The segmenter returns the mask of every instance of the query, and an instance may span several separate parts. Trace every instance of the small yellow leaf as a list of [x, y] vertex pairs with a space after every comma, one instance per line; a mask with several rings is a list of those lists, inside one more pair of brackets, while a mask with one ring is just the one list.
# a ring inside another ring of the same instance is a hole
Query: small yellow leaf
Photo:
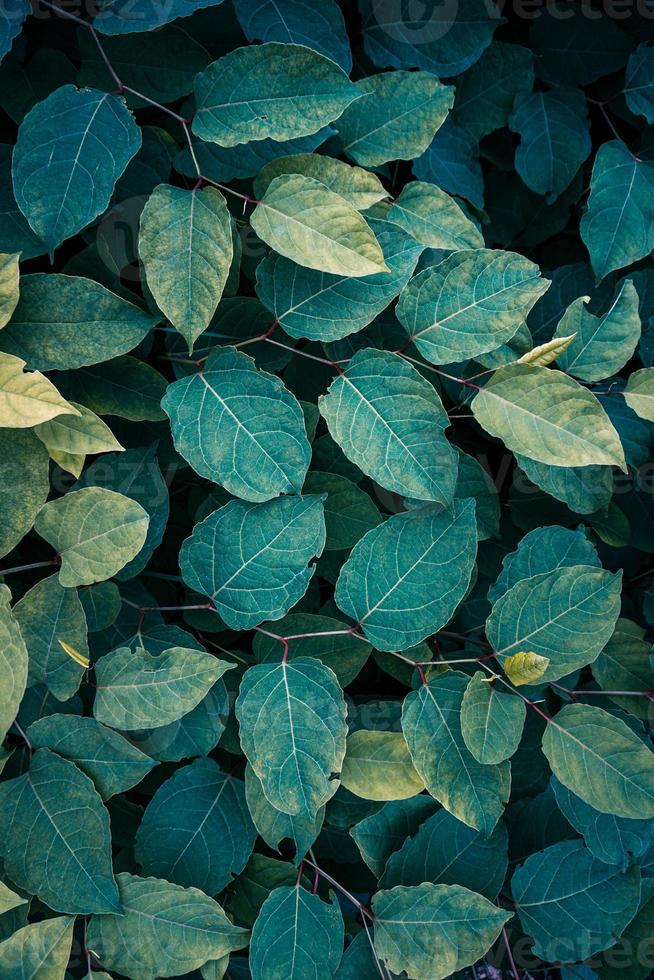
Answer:
[[508, 678], [516, 687], [537, 682], [544, 674], [549, 664], [549, 658], [530, 652], [519, 652], [506, 659], [503, 663], [503, 667]]
[[557, 337], [543, 344], [537, 346], [520, 357], [517, 362], [540, 366], [547, 366], [564, 353], [576, 336], [576, 333], [565, 337]]
[[91, 665], [91, 661], [76, 650], [76, 649], [69, 644], [61, 640], [58, 641], [64, 651], [75, 661], [82, 666], [88, 669]]

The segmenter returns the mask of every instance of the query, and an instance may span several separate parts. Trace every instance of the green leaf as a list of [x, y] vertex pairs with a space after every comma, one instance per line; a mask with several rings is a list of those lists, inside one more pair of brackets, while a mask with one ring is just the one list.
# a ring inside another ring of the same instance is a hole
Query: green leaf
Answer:
[[633, 918], [614, 947], [599, 955], [595, 960], [596, 973], [603, 980], [646, 980], [650, 972], [650, 964], [642, 961], [643, 957], [634, 957], [632, 951], [644, 949], [652, 934], [654, 910], [654, 886], [651, 879], [644, 879], [642, 883], [641, 902], [637, 915]]
[[0, 456], [3, 468], [3, 477], [0, 481], [0, 557], [8, 554], [32, 527], [36, 516], [46, 500], [50, 489], [48, 454], [40, 440], [28, 429], [0, 429]]
[[110, 429], [94, 412], [80, 404], [71, 401], [72, 406], [80, 414], [61, 416], [35, 426], [35, 433], [48, 450], [51, 457], [55, 459], [63, 454], [80, 455], [103, 453], [115, 450], [123, 452], [123, 448], [113, 435]]
[[557, 357], [559, 367], [565, 372], [589, 382], [600, 381], [620, 371], [633, 354], [641, 334], [641, 325], [638, 312], [639, 300], [635, 287], [630, 280], [625, 280], [606, 313], [599, 317], [589, 313], [586, 307], [587, 297], [581, 297], [573, 302], [557, 325], [554, 340], [571, 334], [575, 335], [564, 352]]
[[90, 279], [77, 276], [38, 273], [22, 277], [20, 300], [10, 323], [0, 334], [0, 346], [8, 353], [25, 359], [30, 369], [45, 371], [80, 367], [97, 363], [130, 351], [139, 344], [157, 321], [156, 317]]
[[557, 779], [585, 802], [598, 811], [632, 819], [646, 819], [654, 816], [654, 754], [623, 721], [598, 707], [584, 704], [566, 705], [547, 726], [543, 739], [543, 750]]
[[461, 708], [469, 677], [457, 671], [449, 671], [424, 684], [407, 696], [402, 708], [402, 728], [415, 768], [424, 781], [428, 791], [456, 818], [487, 836], [491, 833], [501, 815], [509, 794], [510, 784], [510, 768], [507, 762], [496, 765], [486, 765], [478, 762], [468, 749], [464, 741], [461, 728]]
[[454, 501], [451, 511], [444, 512], [436, 506], [428, 506], [388, 518], [383, 524], [367, 533], [355, 547], [342, 569], [336, 586], [335, 601], [339, 608], [356, 622], [368, 639], [378, 650], [407, 650], [444, 626], [467, 591], [476, 554], [476, 529], [473, 501]]
[[279, 851], [279, 844], [285, 839], [293, 840], [296, 848], [296, 864], [298, 864], [314, 843], [323, 825], [325, 814], [325, 807], [321, 807], [313, 817], [286, 814], [274, 807], [265, 796], [261, 782], [250, 765], [246, 762], [245, 775], [245, 789], [247, 806], [258, 833], [269, 847]]
[[102, 725], [93, 718], [62, 714], [52, 714], [33, 723], [28, 729], [30, 742], [36, 748], [45, 748], [72, 762], [92, 780], [103, 799], [107, 799], [118, 793], [124, 792], [139, 783], [156, 764], [118, 733]]
[[222, 194], [213, 187], [189, 191], [161, 183], [150, 195], [140, 218], [139, 254], [144, 267], [146, 281], [155, 301], [166, 317], [187, 341], [190, 353], [196, 339], [209, 325], [223, 292], [233, 257], [231, 218]]
[[221, 484], [232, 494], [253, 502], [263, 502], [282, 493], [296, 493], [301, 490], [311, 457], [301, 406], [279, 379], [257, 369], [253, 359], [231, 347], [214, 349], [204, 364], [203, 370], [180, 380], [168, 387], [161, 405], [170, 418], [175, 447], [201, 476]]
[[533, 348], [518, 359], [517, 363], [522, 363], [545, 367], [552, 363], [563, 354], [565, 353], [570, 345], [574, 340], [576, 335], [572, 334], [573, 335], [557, 337]]
[[507, 677], [515, 687], [534, 684], [541, 680], [549, 665], [549, 659], [532, 652], [519, 652], [506, 658], [503, 662], [503, 668]]
[[399, 801], [390, 801], [381, 808], [352, 827], [350, 833], [357, 845], [364, 861], [377, 878], [381, 876], [388, 861], [395, 852], [400, 849], [407, 839], [416, 833], [422, 823], [439, 809], [439, 804], [426, 794]]
[[36, 751], [25, 774], [0, 785], [0, 827], [5, 871], [12, 881], [31, 894], [35, 894], [55, 911], [77, 914], [100, 912], [120, 914], [120, 903], [111, 865], [109, 816], [91, 780], [72, 763], [44, 748]]
[[179, 561], [184, 580], [190, 588], [210, 597], [223, 620], [233, 629], [251, 629], [266, 620], [279, 619], [304, 595], [315, 570], [308, 562], [323, 551], [325, 537], [323, 498], [318, 496], [301, 497], [280, 497], [262, 504], [250, 504], [235, 500], [217, 510], [195, 527], [192, 535], [182, 545]]
[[352, 67], [352, 57], [342, 12], [334, 0], [259, 0], [234, 0], [235, 13], [248, 40], [275, 41], [290, 40], [298, 44], [302, 44], [319, 52], [337, 63], [348, 73]]
[[364, 96], [349, 106], [338, 119], [337, 127], [344, 152], [359, 164], [366, 166], [377, 166], [391, 160], [411, 159], [425, 151], [453, 105], [454, 88], [442, 84], [436, 76], [426, 72], [398, 72], [385, 73], [362, 79], [357, 83], [358, 92]]
[[2, 882], [0, 882], [0, 915], [15, 908], [28, 903], [28, 899], [22, 897], [18, 895]]
[[334, 275], [359, 276], [389, 272], [379, 244], [366, 221], [352, 205], [318, 180], [301, 174], [284, 174], [271, 181], [251, 217], [251, 224], [258, 236], [280, 254], [301, 265]]
[[618, 936], [637, 912], [640, 893], [640, 872], [634, 865], [625, 872], [599, 861], [578, 841], [567, 841], [550, 847], [528, 858], [513, 875], [511, 889], [521, 924], [525, 932], [535, 939], [535, 954], [548, 962], [582, 960], [614, 944]]
[[230, 900], [229, 907], [237, 919], [249, 928], [253, 926], [265, 900], [276, 887], [296, 884], [298, 872], [292, 864], [253, 852], [244, 870], [235, 883]]
[[65, 587], [90, 584], [110, 578], [140, 551], [145, 541], [149, 522], [148, 514], [140, 505], [122, 494], [99, 488], [83, 488], [48, 503], [42, 508], [35, 522], [34, 528], [59, 554], [62, 563], [58, 581]]
[[135, 856], [144, 874], [166, 879], [180, 885], [196, 887], [211, 895], [221, 892], [244, 868], [254, 847], [256, 832], [247, 807], [243, 782], [220, 769], [210, 758], [201, 758], [177, 772], [160, 786], [147, 807], [136, 836]]
[[351, 166], [344, 162], [330, 157], [309, 153], [279, 157], [269, 162], [261, 169], [254, 182], [254, 193], [257, 198], [262, 198], [272, 180], [281, 175], [300, 175], [320, 181], [330, 190], [342, 197], [357, 210], [365, 210], [387, 197], [387, 192], [376, 175], [358, 167]]
[[149, 365], [132, 357], [123, 356], [89, 369], [67, 373], [61, 377], [64, 381], [64, 390], [74, 399], [81, 402], [99, 415], [111, 415], [135, 421], [156, 421], [165, 419], [165, 414], [159, 405], [167, 387], [165, 378]]
[[479, 58], [490, 43], [494, 31], [503, 21], [495, 7], [490, 8], [481, 0], [468, 0], [464, 11], [457, 7], [441, 6], [434, 8], [412, 8], [404, 12], [398, 24], [398, 13], [393, 5], [379, 5], [373, 0], [362, 0], [359, 6], [362, 14], [365, 51], [375, 64], [402, 68], [417, 67], [428, 69], [443, 77], [451, 77], [464, 71]]
[[644, 368], [632, 373], [629, 377], [624, 392], [625, 402], [641, 418], [654, 422], [654, 368]]
[[510, 450], [551, 466], [616, 465], [625, 470], [624, 454], [617, 432], [596, 397], [571, 378], [557, 371], [525, 364], [515, 364], [499, 368], [472, 401], [472, 411], [480, 425], [493, 436], [501, 439]]
[[612, 634], [620, 612], [622, 574], [586, 565], [573, 565], [520, 580], [495, 602], [486, 626], [487, 636], [500, 662], [514, 654], [527, 651], [549, 659], [549, 664], [542, 676], [543, 680], [556, 680], [594, 661]]
[[83, 229], [107, 208], [116, 182], [141, 146], [141, 132], [121, 98], [93, 89], [78, 89], [72, 85], [64, 85], [36, 104], [25, 117], [19, 129], [12, 169], [14, 190], [19, 207], [38, 236], [46, 243], [51, 254], [60, 243]]
[[311, 818], [336, 792], [340, 781], [331, 776], [340, 772], [346, 748], [346, 707], [342, 690], [333, 672], [318, 660], [302, 657], [278, 664], [260, 664], [249, 668], [244, 674], [235, 710], [239, 722], [241, 746], [255, 773], [261, 781], [265, 795], [275, 808], [290, 815]]
[[19, 929], [0, 945], [0, 971], [7, 980], [30, 980], [37, 977], [41, 980], [63, 980], [70, 956], [73, 936], [74, 917], [56, 917], [31, 924]]
[[537, 194], [546, 196], [549, 204], [553, 202], [569, 185], [582, 164], [592, 151], [585, 95], [577, 89], [556, 89], [551, 91], [525, 92], [518, 94], [509, 121], [510, 128], [520, 136], [520, 142], [515, 155], [515, 168], [527, 186]]
[[328, 904], [298, 885], [275, 888], [263, 904], [253, 929], [250, 950], [250, 964], [253, 980], [303, 980], [310, 976], [332, 978], [342, 958], [344, 935], [343, 917], [335, 897]]
[[516, 253], [479, 248], [458, 251], [437, 265], [420, 272], [403, 290], [397, 310], [398, 318], [421, 354], [432, 363], [445, 364], [496, 349], [515, 334], [540, 296], [548, 289], [549, 281], [541, 278], [538, 266]]
[[195, 888], [186, 888], [155, 878], [142, 878], [126, 873], [117, 876], [123, 915], [93, 915], [88, 926], [87, 942], [103, 965], [135, 980], [154, 980], [159, 977], [171, 977], [187, 973], [246, 945], [248, 941], [248, 932], [232, 924], [218, 903]]
[[474, 963], [484, 955], [495, 941], [511, 914], [498, 908], [482, 896], [462, 886], [423, 883], [413, 887], [398, 886], [388, 891], [380, 891], [373, 897], [372, 906], [375, 917], [374, 941], [376, 952], [391, 971], [398, 973], [404, 970], [416, 980], [440, 980]]
[[293, 337], [327, 341], [339, 340], [363, 329], [397, 296], [408, 281], [416, 266], [422, 247], [396, 225], [385, 218], [369, 218], [368, 222], [376, 236], [390, 271], [385, 273], [377, 272], [369, 276], [357, 277], [349, 275], [337, 276], [301, 267], [281, 256], [271, 254], [262, 260], [257, 268], [257, 294], [266, 307], [273, 313], [286, 333]]
[[28, 682], [30, 686], [41, 682], [61, 701], [67, 700], [77, 691], [85, 669], [69, 657], [61, 645], [62, 641], [73, 647], [84, 657], [88, 657], [87, 628], [84, 611], [76, 590], [62, 587], [56, 573], [36, 583], [16, 604], [13, 611], [28, 652], [29, 662]]
[[457, 455], [443, 435], [449, 421], [436, 390], [414, 367], [393, 353], [371, 349], [356, 352], [345, 370], [335, 378], [327, 394], [319, 399], [320, 412], [326, 421], [331, 435], [351, 461], [385, 489], [402, 495], [449, 505], [453, 499], [457, 476]]
[[4, 328], [11, 318], [19, 299], [19, 265], [20, 253], [16, 254], [0, 254], [0, 328]]
[[425, 785], [413, 767], [406, 742], [401, 732], [369, 731], [361, 729], [348, 736], [346, 754], [341, 773], [341, 781], [348, 790], [361, 798], [381, 801], [407, 799], [423, 791]]
[[511, 757], [517, 749], [521, 739], [526, 713], [526, 706], [520, 698], [498, 690], [487, 674], [477, 670], [467, 685], [461, 707], [461, 731], [466, 746], [478, 762], [488, 765], [495, 765]]
[[325, 509], [326, 535], [325, 551], [349, 549], [369, 530], [379, 525], [382, 521], [381, 514], [368, 494], [347, 478], [338, 474], [314, 470], [308, 473], [304, 486], [305, 493], [326, 494]]
[[28, 653], [20, 631], [19, 625], [10, 608], [11, 593], [4, 583], [0, 588], [0, 734], [3, 740], [16, 717], [27, 684], [28, 668]]
[[456, 201], [435, 185], [413, 180], [406, 185], [389, 210], [388, 219], [397, 224], [420, 243], [433, 248], [447, 250], [471, 249], [483, 247], [484, 242], [483, 237], [477, 227], [467, 216], [463, 209]]
[[0, 352], [0, 427], [29, 428], [63, 414], [77, 415], [78, 411], [64, 399], [48, 379], [37, 371], [24, 373], [25, 362], [22, 358]]
[[96, 695], [94, 705], [94, 715], [99, 722], [124, 731], [133, 731], [145, 728], [157, 728], [175, 721], [196, 707], [216, 681], [228, 670], [235, 666], [206, 653], [191, 649], [175, 646], [154, 657], [142, 647], [133, 651], [126, 647], [119, 648], [101, 658], [96, 665]]
[[654, 164], [635, 158], [624, 143], [616, 140], [600, 145], [594, 163], [587, 209], [581, 220], [580, 230], [582, 239], [588, 250], [593, 269], [598, 279], [602, 279], [610, 272], [628, 265], [647, 255], [654, 247], [654, 210], [652, 193], [654, 188]]
[[216, 61], [196, 77], [195, 88], [197, 111], [193, 121], [193, 132], [200, 137], [226, 147], [270, 137], [278, 141], [310, 135], [341, 115], [350, 103], [362, 96], [360, 90], [334, 62], [302, 45], [269, 42], [261, 45], [238, 48]]
[[446, 809], [441, 809], [421, 824], [415, 836], [408, 838], [400, 849], [390, 855], [380, 884], [384, 888], [391, 888], [397, 885], [419, 885], [425, 881], [448, 885], [461, 885], [493, 901], [502, 887], [508, 866], [508, 837], [506, 827], [500, 821], [489, 837], [485, 837], [455, 818]]

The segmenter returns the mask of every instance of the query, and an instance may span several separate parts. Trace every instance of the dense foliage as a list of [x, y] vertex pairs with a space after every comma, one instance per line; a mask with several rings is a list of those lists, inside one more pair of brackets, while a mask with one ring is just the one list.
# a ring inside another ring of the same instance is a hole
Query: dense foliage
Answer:
[[654, 5], [616, 2], [497, 3], [479, 0], [109, 0], [87, 7], [7, 0], [0, 11], [0, 738], [0, 980], [140, 980], [191, 975], [195, 980], [372, 980], [520, 976], [644, 980], [654, 967], [654, 671], [649, 657], [654, 627], [654, 263]]

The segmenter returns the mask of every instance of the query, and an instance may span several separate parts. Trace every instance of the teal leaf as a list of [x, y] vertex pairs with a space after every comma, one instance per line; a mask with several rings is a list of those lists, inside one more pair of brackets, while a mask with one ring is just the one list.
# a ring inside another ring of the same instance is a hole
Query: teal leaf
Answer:
[[111, 865], [109, 816], [91, 780], [72, 763], [44, 748], [36, 750], [26, 774], [3, 783], [0, 788], [0, 824], [5, 872], [16, 885], [37, 896], [54, 910], [74, 914], [104, 913], [120, 914], [120, 903]]
[[60, 243], [83, 229], [107, 208], [116, 182], [141, 146], [141, 133], [122, 99], [94, 89], [77, 89], [72, 85], [64, 85], [32, 108], [21, 124], [13, 160], [13, 185], [18, 205], [35, 232], [47, 245], [51, 254]]
[[296, 848], [296, 864], [298, 864], [315, 842], [323, 825], [325, 814], [325, 807], [320, 807], [314, 816], [294, 815], [287, 814], [275, 808], [265, 796], [261, 782], [250, 765], [246, 763], [245, 778], [245, 789], [247, 806], [258, 833], [269, 847], [277, 851], [281, 842], [286, 839], [292, 840]]
[[624, 872], [631, 863], [638, 863], [644, 857], [654, 838], [654, 831], [651, 820], [639, 820], [617, 817], [611, 814], [601, 813], [586, 803], [563, 785], [553, 775], [551, 783], [557, 805], [567, 820], [584, 839], [585, 844], [597, 859], [607, 864], [619, 866]]
[[145, 541], [149, 523], [148, 513], [137, 502], [117, 492], [95, 487], [79, 489], [47, 503], [39, 513], [35, 522], [35, 529], [58, 553], [62, 562], [59, 577], [60, 584], [68, 588], [109, 579], [140, 551]]
[[253, 0], [235, 0], [234, 8], [242, 28], [248, 40], [273, 41], [288, 41], [311, 48], [335, 62], [348, 74], [352, 67], [352, 57], [342, 12], [335, 0]]
[[135, 856], [144, 874], [166, 879], [180, 885], [193, 886], [211, 895], [219, 893], [243, 870], [254, 847], [256, 832], [246, 804], [244, 784], [240, 779], [222, 771], [212, 759], [201, 758], [177, 772], [160, 786], [147, 807], [136, 836]]
[[94, 715], [99, 722], [124, 731], [133, 731], [148, 727], [157, 728], [178, 720], [183, 715], [195, 708], [213, 685], [225, 672], [235, 666], [206, 653], [182, 647], [171, 647], [155, 657], [140, 647], [134, 651], [123, 646], [100, 658], [96, 665], [96, 696], [94, 704]]
[[479, 156], [479, 150], [477, 142], [471, 134], [449, 116], [424, 153], [413, 162], [413, 172], [418, 179], [436, 184], [448, 193], [463, 197], [477, 208], [482, 208], [484, 203], [484, 183]]
[[380, 877], [391, 858], [419, 829], [421, 825], [439, 809], [439, 804], [428, 795], [418, 795], [405, 800], [391, 801], [384, 804], [382, 808], [360, 821], [351, 828], [350, 833], [355, 841], [365, 863], [376, 877]]
[[557, 326], [554, 338], [575, 335], [565, 352], [556, 359], [561, 370], [585, 381], [594, 382], [607, 378], [621, 370], [634, 353], [641, 335], [641, 325], [638, 311], [639, 303], [638, 295], [632, 281], [625, 280], [607, 311], [602, 316], [595, 316], [586, 309], [587, 297], [581, 297], [573, 302], [568, 308]]
[[207, 359], [202, 370], [170, 385], [161, 404], [168, 415], [176, 448], [201, 476], [223, 485], [231, 493], [248, 501], [263, 502], [282, 493], [296, 493], [301, 490], [310, 460], [311, 453], [305, 430], [302, 411], [296, 399], [275, 376], [257, 370], [254, 359], [229, 347], [214, 349]]
[[69, 656], [61, 645], [62, 641], [72, 647], [83, 657], [88, 657], [87, 626], [84, 611], [76, 589], [65, 588], [59, 583], [58, 575], [54, 574], [36, 583], [14, 606], [14, 616], [19, 626], [29, 657], [28, 683], [32, 686], [37, 683], [42, 683], [61, 701], [67, 700], [78, 690], [85, 668]]
[[496, 349], [511, 338], [523, 323], [532, 307], [548, 287], [549, 281], [541, 278], [538, 266], [516, 253], [477, 248], [458, 251], [436, 266], [426, 269], [413, 278], [403, 291], [398, 306], [397, 315], [411, 339], [425, 359], [435, 364], [446, 364]]
[[461, 885], [493, 901], [502, 887], [508, 866], [508, 837], [505, 825], [500, 821], [489, 836], [485, 837], [455, 818], [446, 809], [440, 809], [421, 824], [414, 836], [408, 838], [400, 849], [390, 855], [380, 884], [385, 889], [399, 885], [410, 886], [429, 881], [435, 884]]
[[47, 371], [57, 369], [77, 368], [107, 360], [130, 351], [141, 342], [156, 322], [157, 318], [93, 281], [79, 276], [39, 273], [22, 277], [20, 300], [10, 323], [0, 334], [0, 347], [8, 353], [23, 358], [31, 370]]
[[241, 745], [271, 804], [284, 813], [310, 818], [334, 795], [340, 782], [333, 775], [340, 773], [346, 746], [346, 707], [342, 690], [332, 670], [314, 658], [296, 658], [279, 664], [260, 664], [250, 668], [244, 674], [235, 710], [239, 723]]
[[467, 748], [478, 761], [487, 765], [495, 765], [508, 759], [515, 753], [521, 740], [526, 713], [525, 703], [520, 698], [497, 689], [487, 674], [478, 670], [470, 680], [466, 689], [461, 706], [461, 732]]
[[548, 658], [550, 662], [543, 675], [543, 681], [556, 680], [594, 661], [613, 633], [620, 611], [622, 575], [592, 566], [574, 565], [521, 579], [495, 602], [486, 626], [488, 638], [500, 662], [519, 652], [529, 651]]
[[640, 692], [645, 697], [631, 696], [611, 696], [611, 700], [623, 710], [634, 714], [646, 722], [650, 719], [651, 703], [646, 695], [654, 689], [654, 671], [650, 657], [651, 646], [646, 638], [646, 630], [628, 619], [619, 619], [613, 634], [593, 664], [593, 675], [604, 690]]
[[420, 243], [431, 248], [456, 251], [456, 250], [482, 247], [484, 243], [482, 234], [457, 202], [434, 184], [412, 181], [405, 186], [389, 210], [388, 219], [397, 224]]
[[494, 30], [504, 21], [495, 7], [490, 8], [481, 0], [469, 0], [464, 9], [457, 6], [418, 7], [403, 11], [400, 18], [393, 3], [379, 3], [374, 0], [360, 0], [365, 50], [375, 64], [384, 67], [406, 68], [417, 67], [429, 70], [440, 76], [451, 77], [464, 71], [478, 59], [491, 41]]
[[338, 474], [313, 470], [307, 476], [304, 486], [305, 493], [326, 494], [325, 507], [326, 538], [325, 551], [349, 549], [369, 530], [379, 525], [383, 521], [380, 513], [370, 496], [353, 482]]
[[368, 532], [355, 547], [342, 569], [336, 586], [335, 601], [341, 611], [354, 620], [377, 650], [407, 650], [445, 625], [468, 589], [476, 552], [476, 527], [473, 501], [453, 502], [451, 511], [443, 511], [436, 506], [428, 506], [391, 517], [378, 527]]
[[640, 895], [640, 872], [634, 865], [625, 872], [599, 861], [579, 841], [567, 841], [550, 847], [528, 858], [513, 875], [511, 889], [520, 921], [525, 933], [535, 939], [535, 954], [548, 962], [582, 960], [614, 944], [617, 937], [636, 914]]
[[139, 255], [144, 267], [146, 281], [155, 301], [166, 317], [187, 341], [191, 353], [196, 338], [208, 327], [223, 292], [233, 257], [231, 218], [222, 194], [213, 187], [188, 191], [161, 183], [151, 194], [141, 214], [139, 240]]
[[515, 155], [515, 168], [527, 186], [537, 194], [546, 196], [548, 203], [552, 203], [569, 185], [582, 164], [592, 151], [585, 96], [579, 89], [556, 89], [552, 91], [524, 92], [517, 96], [509, 122], [510, 128], [520, 136], [520, 142]]
[[90, 921], [87, 934], [88, 945], [106, 968], [137, 980], [155, 980], [159, 977], [185, 974], [246, 945], [248, 941], [248, 932], [232, 924], [218, 903], [195, 888], [186, 888], [155, 878], [142, 878], [126, 873], [117, 876], [123, 915], [94, 915]]
[[0, 970], [7, 980], [30, 980], [37, 977], [47, 980], [57, 980], [65, 975], [66, 968], [70, 957], [73, 935], [74, 917], [56, 917], [27, 925], [19, 929], [0, 944]]
[[490, 835], [502, 813], [510, 790], [510, 768], [507, 762], [496, 765], [487, 765], [478, 762], [468, 749], [463, 738], [461, 726], [461, 713], [463, 698], [468, 681], [467, 675], [452, 670], [425, 683], [406, 697], [402, 711], [402, 727], [415, 768], [422, 777], [429, 792], [456, 818], [486, 836]]
[[499, 41], [493, 41], [480, 58], [457, 82], [455, 104], [452, 115], [454, 120], [460, 123], [477, 140], [494, 131], [507, 125], [516, 96], [523, 92], [531, 92], [534, 76], [532, 51], [517, 44], [509, 44]]
[[372, 906], [375, 917], [374, 943], [377, 954], [392, 972], [399, 973], [404, 970], [416, 980], [440, 980], [474, 963], [484, 955], [495, 941], [511, 914], [498, 908], [484, 897], [459, 885], [444, 885], [427, 882], [413, 887], [398, 886], [388, 891], [380, 891], [373, 897]]
[[104, 363], [93, 368], [66, 374], [60, 377], [64, 382], [63, 388], [69, 392], [71, 397], [81, 402], [99, 415], [110, 415], [134, 421], [156, 421], [165, 419], [165, 414], [159, 405], [166, 389], [166, 379], [148, 364], [133, 357], [123, 356]]
[[576, 514], [591, 514], [608, 506], [614, 489], [613, 471], [610, 466], [552, 467], [515, 452], [516, 462], [532, 483], [544, 490], [547, 494], [565, 503]]
[[0, 588], [0, 666], [1, 670], [0, 693], [0, 736], [4, 738], [15, 719], [26, 687], [28, 674], [28, 653], [17, 622], [10, 607], [11, 594], [8, 587], [3, 584]]
[[356, 353], [347, 366], [334, 380], [327, 394], [319, 399], [319, 408], [332, 437], [351, 461], [385, 489], [402, 495], [449, 505], [453, 499], [457, 476], [457, 455], [443, 434], [449, 421], [436, 390], [415, 368], [394, 353], [365, 349]]
[[598, 811], [637, 820], [651, 818], [654, 814], [654, 754], [621, 719], [594, 705], [572, 704], [564, 707], [547, 726], [543, 739], [543, 750], [557, 779], [585, 802]]
[[24, 0], [10, 0], [0, 15], [0, 62], [10, 50], [14, 41], [21, 31], [25, 20], [27, 16], [31, 11], [30, 5]]
[[397, 296], [410, 279], [423, 248], [415, 240], [390, 221], [386, 218], [372, 217], [367, 221], [376, 236], [390, 271], [361, 277], [323, 273], [297, 265], [284, 257], [272, 254], [264, 258], [257, 267], [257, 294], [262, 302], [274, 315], [286, 333], [293, 337], [325, 341], [339, 340], [363, 329]]
[[299, 885], [295, 886], [284, 886], [274, 889], [265, 901], [253, 928], [250, 949], [250, 964], [253, 980], [304, 980], [310, 976], [332, 978], [342, 958], [344, 935], [343, 917], [337, 901], [333, 897], [328, 904]]
[[631, 264], [650, 253], [654, 247], [654, 208], [653, 204], [654, 164], [634, 158], [624, 143], [615, 140], [604, 144], [599, 148], [594, 163], [587, 209], [581, 220], [580, 233], [589, 253], [593, 269], [598, 279], [602, 279], [610, 272]]
[[320, 181], [301, 174], [283, 174], [271, 181], [251, 217], [251, 224], [257, 235], [277, 252], [300, 265], [337, 275], [364, 276], [388, 271], [380, 246], [366, 221], [354, 207]]
[[29, 739], [34, 748], [45, 748], [72, 762], [91, 779], [103, 799], [108, 799], [118, 793], [124, 792], [141, 781], [156, 764], [118, 733], [102, 725], [93, 718], [64, 714], [52, 714], [33, 723], [29, 728]]
[[426, 72], [406, 72], [400, 71], [379, 74], [359, 80], [357, 87], [363, 97], [352, 103], [338, 119], [336, 126], [345, 153], [357, 163], [366, 166], [378, 166], [391, 160], [415, 158], [426, 150], [453, 104], [454, 94], [452, 87], [443, 85], [436, 76]]
[[210, 597], [223, 620], [233, 629], [251, 629], [266, 620], [279, 619], [304, 595], [315, 569], [307, 566], [312, 557], [321, 554], [325, 540], [323, 500], [319, 496], [301, 497], [280, 497], [262, 504], [250, 504], [234, 500], [216, 511], [195, 527], [192, 535], [183, 543], [180, 554], [180, 566], [184, 580], [189, 587]]
[[652, 73], [654, 50], [647, 43], [642, 43], [630, 54], [625, 74], [625, 85], [623, 92], [628, 107], [634, 114], [644, 116], [648, 123], [654, 123], [654, 85], [652, 81]]
[[279, 141], [311, 135], [340, 116], [350, 103], [361, 97], [361, 93], [337, 64], [303, 45], [269, 42], [261, 45], [238, 48], [216, 61], [196, 77], [195, 90], [197, 109], [193, 122], [193, 132], [203, 139], [228, 147], [270, 137]]
[[514, 364], [499, 368], [472, 401], [472, 410], [479, 424], [492, 435], [503, 440], [506, 446], [513, 451], [550, 466], [615, 465], [625, 469], [624, 454], [617, 432], [596, 397], [568, 376], [548, 368]]

